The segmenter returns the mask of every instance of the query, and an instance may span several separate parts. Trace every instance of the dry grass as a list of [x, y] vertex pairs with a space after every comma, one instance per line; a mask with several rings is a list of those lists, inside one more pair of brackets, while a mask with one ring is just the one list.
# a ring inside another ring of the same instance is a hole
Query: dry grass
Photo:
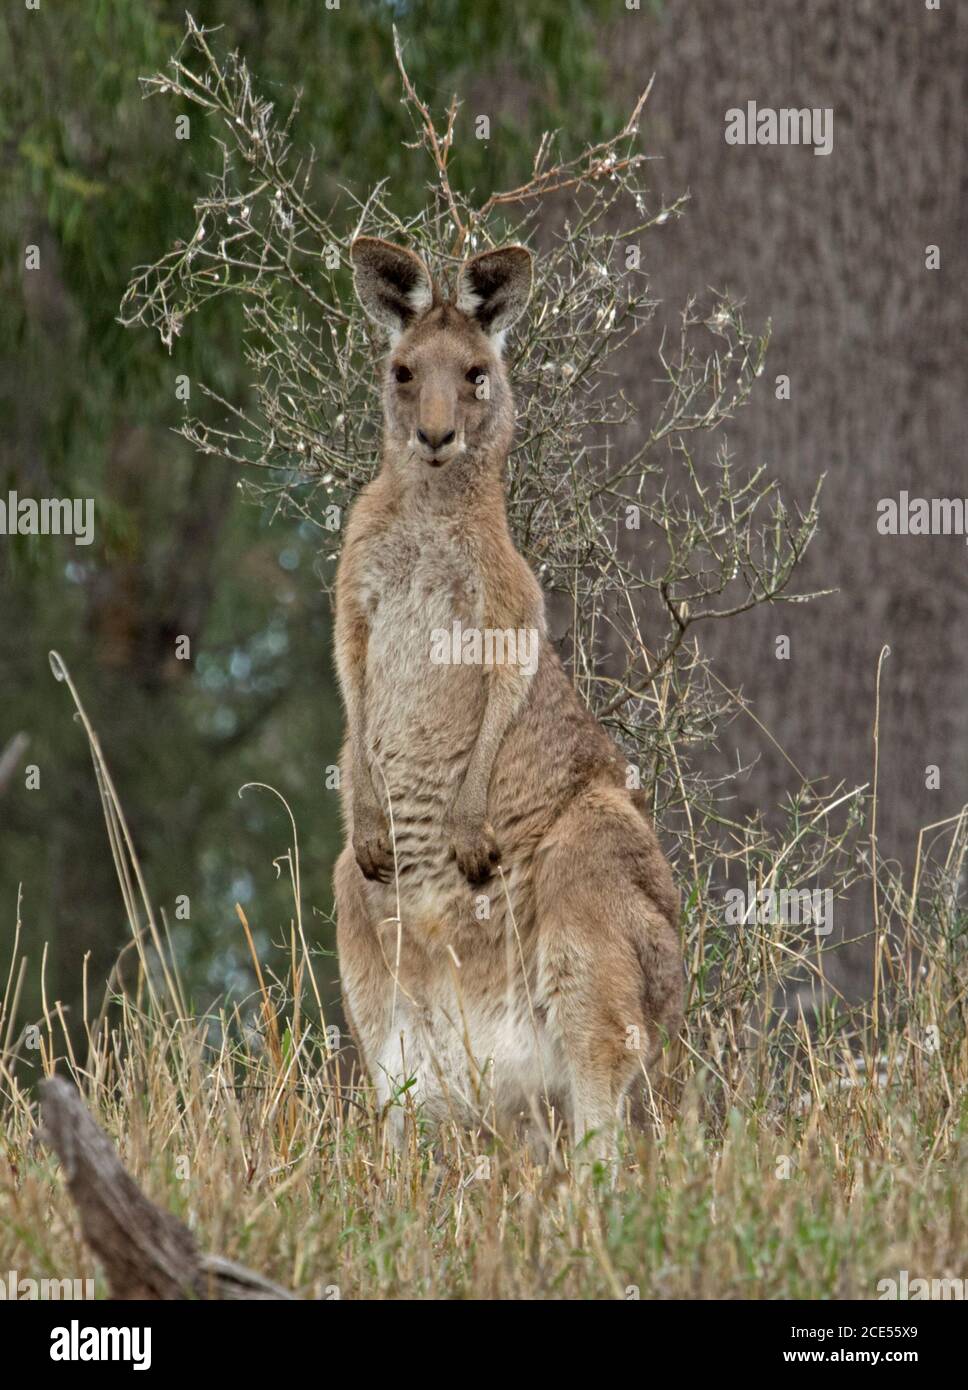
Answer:
[[[399, 1158], [387, 1152], [369, 1093], [343, 1085], [338, 1061], [314, 1043], [315, 1028], [294, 1037], [285, 1026], [278, 1056], [267, 1033], [237, 1038], [238, 1019], [163, 1021], [125, 997], [115, 1026], [77, 1073], [98, 1120], [116, 1137], [124, 1160], [151, 1196], [187, 1220], [204, 1246], [235, 1258], [307, 1297], [382, 1298], [624, 1298], [633, 1287], [644, 1297], [873, 1298], [878, 1280], [904, 1268], [930, 1277], [963, 1276], [968, 1216], [968, 1144], [965, 1133], [964, 1070], [952, 1075], [940, 1057], [918, 1066], [898, 1035], [890, 1040], [883, 1084], [822, 1082], [839, 1071], [834, 1045], [813, 1053], [818, 1087], [809, 1105], [791, 1076], [770, 1105], [757, 1096], [747, 1071], [714, 1098], [730, 1105], [721, 1123], [709, 1117], [713, 1076], [699, 1067], [687, 1083], [678, 1120], [630, 1152], [613, 1185], [605, 1177], [580, 1182], [563, 1166], [539, 1166], [518, 1150], [449, 1129], [432, 1139], [412, 1128], [410, 1152]], [[0, 1266], [34, 1278], [90, 1277], [94, 1272], [55, 1161], [30, 1146], [35, 1107], [5, 1071], [4, 1163], [0, 1169]], [[45, 1039], [43, 1070], [54, 1065]]]
[[[577, 1167], [564, 1147], [547, 1162], [487, 1132], [425, 1131], [406, 1087], [396, 1101], [411, 1112], [406, 1153], [391, 1151], [370, 1089], [356, 1080], [337, 1032], [326, 1024], [302, 927], [296, 832], [286, 857], [295, 896], [290, 940], [279, 961], [254, 962], [258, 989], [251, 1000], [202, 1018], [188, 1017], [173, 953], [154, 919], [108, 770], [64, 667], [54, 669], [69, 684], [87, 729], [132, 932], [133, 979], [118, 971], [98, 1017], [84, 1016], [85, 1057], [77, 1055], [56, 1002], [31, 1029], [14, 1024], [22, 972], [15, 941], [0, 1020], [4, 1160], [0, 1167], [0, 1268], [34, 1278], [89, 1278], [94, 1272], [55, 1161], [30, 1142], [37, 1115], [29, 1082], [57, 1070], [75, 1075], [95, 1114], [148, 1194], [189, 1221], [203, 1247], [233, 1257], [306, 1297], [382, 1298], [875, 1297], [878, 1281], [905, 1269], [927, 1278], [964, 1277], [968, 1214], [968, 1152], [965, 916], [957, 901], [966, 844], [965, 812], [922, 836], [911, 893], [878, 867], [880, 1017], [867, 1004], [850, 1010], [825, 980], [824, 952], [795, 946], [789, 927], [749, 924], [727, 936], [707, 893], [694, 884], [683, 922], [690, 953], [691, 1002], [683, 1037], [667, 1050], [668, 1076], [652, 1135], [628, 1141], [617, 1174]], [[758, 834], [752, 875], [766, 882], [792, 854], [789, 840], [772, 844]], [[795, 1012], [765, 1007], [780, 985], [790, 989], [791, 967], [803, 977]], [[798, 845], [824, 808], [799, 816]], [[255, 956], [248, 921], [239, 924]]]

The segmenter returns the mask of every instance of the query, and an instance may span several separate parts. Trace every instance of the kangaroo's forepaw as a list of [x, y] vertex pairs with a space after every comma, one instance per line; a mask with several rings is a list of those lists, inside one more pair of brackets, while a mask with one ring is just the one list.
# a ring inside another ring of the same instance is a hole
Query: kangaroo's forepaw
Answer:
[[357, 862], [364, 877], [371, 881], [388, 882], [393, 877], [394, 865], [393, 852], [388, 826], [377, 821], [366, 821], [362, 824], [354, 826], [353, 847]]
[[480, 885], [489, 879], [500, 860], [500, 852], [491, 828], [485, 824], [474, 827], [457, 827], [452, 835], [451, 854], [456, 860], [458, 868], [471, 885]]

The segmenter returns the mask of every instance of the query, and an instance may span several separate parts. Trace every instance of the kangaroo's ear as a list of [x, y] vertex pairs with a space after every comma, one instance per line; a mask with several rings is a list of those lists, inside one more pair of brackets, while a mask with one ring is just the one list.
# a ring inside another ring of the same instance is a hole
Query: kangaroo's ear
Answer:
[[488, 335], [499, 336], [517, 320], [526, 308], [532, 289], [532, 254], [523, 246], [509, 246], [479, 254], [469, 259], [460, 270], [457, 287], [456, 307], [475, 320]]
[[358, 298], [365, 311], [374, 322], [396, 335], [402, 332], [416, 316], [433, 302], [433, 287], [430, 275], [422, 260], [410, 251], [378, 238], [360, 237], [353, 242], [350, 251], [354, 272], [354, 282]]

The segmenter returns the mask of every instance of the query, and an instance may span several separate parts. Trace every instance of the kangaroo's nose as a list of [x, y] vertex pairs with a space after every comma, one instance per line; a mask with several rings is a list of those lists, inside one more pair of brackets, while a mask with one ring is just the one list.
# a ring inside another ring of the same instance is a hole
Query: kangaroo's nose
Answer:
[[429, 449], [436, 450], [443, 448], [450, 444], [455, 439], [455, 430], [451, 429], [444, 432], [433, 433], [418, 427], [416, 432], [418, 440]]

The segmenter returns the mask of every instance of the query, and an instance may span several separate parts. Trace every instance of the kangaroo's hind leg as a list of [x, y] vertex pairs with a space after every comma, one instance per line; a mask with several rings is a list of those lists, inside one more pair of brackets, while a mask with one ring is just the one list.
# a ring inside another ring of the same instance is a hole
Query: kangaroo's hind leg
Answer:
[[[364, 1066], [375, 1088], [378, 1101], [384, 1105], [390, 1096], [390, 1081], [386, 1064], [387, 1041], [393, 1030], [394, 981], [392, 971], [384, 957], [378, 925], [372, 921], [365, 895], [365, 883], [351, 846], [346, 846], [334, 867], [334, 880], [338, 949], [344, 1013]], [[391, 1117], [390, 1138], [397, 1143], [400, 1118], [395, 1112]]]
[[561, 816], [539, 848], [536, 860], [536, 895], [540, 994], [565, 1058], [570, 1081], [572, 1139], [576, 1144], [592, 1132], [596, 1152], [613, 1153], [622, 1103], [633, 1082], [654, 1067], [666, 1038], [676, 1035], [682, 1020], [683, 985], [682, 958], [677, 926], [678, 906], [670, 871], [651, 829], [619, 789], [603, 788], [584, 791]]
[[376, 920], [367, 899], [366, 885], [351, 846], [341, 853], [334, 870], [338, 948], [344, 1012], [385, 1120], [389, 1139], [398, 1150], [404, 1144], [406, 1101], [440, 1110], [435, 1066], [434, 1035], [428, 1028], [428, 1012], [423, 990], [414, 980], [427, 972], [427, 958], [418, 942], [408, 938], [401, 958], [398, 950], [397, 929], [392, 919]]

